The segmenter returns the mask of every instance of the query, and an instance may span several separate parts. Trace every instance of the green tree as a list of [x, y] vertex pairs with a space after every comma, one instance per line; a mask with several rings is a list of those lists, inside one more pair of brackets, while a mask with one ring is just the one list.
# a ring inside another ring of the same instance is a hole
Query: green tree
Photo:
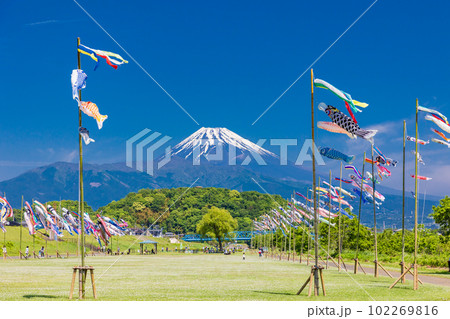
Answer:
[[197, 224], [206, 212], [206, 208], [214, 206], [228, 211], [238, 222], [238, 230], [251, 230], [251, 221], [255, 218], [277, 206], [276, 201], [285, 207], [287, 201], [278, 195], [272, 195], [275, 201], [272, 199], [271, 195], [263, 194], [254, 191], [242, 192], [226, 189], [209, 187], [211, 188], [194, 188], [190, 189], [184, 188], [160, 189], [142, 189], [135, 193], [130, 193], [118, 201], [114, 201], [99, 209], [104, 215], [126, 220], [129, 224], [137, 227], [150, 226], [159, 216], [158, 224], [167, 231], [179, 233], [195, 233]]
[[200, 221], [197, 225], [197, 232], [203, 236], [209, 236], [217, 238], [220, 250], [222, 250], [222, 243], [226, 234], [232, 232], [237, 226], [237, 222], [226, 209], [221, 209], [214, 206], [210, 208], [207, 208], [207, 212]]
[[446, 236], [450, 236], [450, 197], [446, 196], [446, 197], [440, 200], [440, 205], [438, 206], [433, 206], [433, 212], [431, 215], [434, 219], [437, 224], [439, 224], [441, 233]]

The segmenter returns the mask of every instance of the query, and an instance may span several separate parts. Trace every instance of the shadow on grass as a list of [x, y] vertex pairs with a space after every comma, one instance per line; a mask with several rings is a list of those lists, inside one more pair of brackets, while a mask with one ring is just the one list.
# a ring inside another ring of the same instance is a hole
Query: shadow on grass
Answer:
[[279, 292], [261, 291], [254, 291], [252, 292], [259, 293], [269, 294], [278, 295], [296, 295], [295, 293], [291, 293]]
[[42, 295], [34, 294], [30, 294], [28, 295], [24, 295], [23, 297], [28, 299], [37, 298], [54, 299], [58, 297], [51, 295]]

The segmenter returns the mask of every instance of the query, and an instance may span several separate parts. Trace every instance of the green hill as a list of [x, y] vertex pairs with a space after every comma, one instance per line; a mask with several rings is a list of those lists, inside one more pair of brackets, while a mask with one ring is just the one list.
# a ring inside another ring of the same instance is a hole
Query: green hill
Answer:
[[279, 204], [285, 206], [287, 201], [280, 196], [263, 194], [253, 191], [242, 192], [221, 188], [176, 188], [172, 189], [143, 189], [135, 193], [130, 193], [124, 198], [118, 201], [114, 201], [100, 209], [105, 215], [123, 219], [128, 221], [130, 227], [137, 226], [148, 227], [158, 219], [158, 224], [167, 231], [178, 233], [186, 233], [195, 232], [195, 227], [205, 213], [205, 209], [212, 206], [227, 209], [238, 222], [238, 230], [251, 230], [252, 220], [268, 212]]

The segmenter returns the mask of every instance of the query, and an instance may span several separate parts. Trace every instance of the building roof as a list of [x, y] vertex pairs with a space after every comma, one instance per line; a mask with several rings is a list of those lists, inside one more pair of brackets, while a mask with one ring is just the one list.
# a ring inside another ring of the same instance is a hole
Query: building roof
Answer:
[[141, 242], [138, 244], [158, 244], [158, 242], [150, 240], [146, 240], [146, 241]]

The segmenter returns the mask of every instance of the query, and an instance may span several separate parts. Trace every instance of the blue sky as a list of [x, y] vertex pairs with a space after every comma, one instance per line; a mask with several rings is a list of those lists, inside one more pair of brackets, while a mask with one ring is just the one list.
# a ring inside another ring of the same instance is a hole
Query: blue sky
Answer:
[[[125, 161], [125, 140], [146, 127], [180, 140], [203, 126], [225, 127], [255, 142], [260, 138], [297, 138], [301, 140], [310, 137], [310, 78], [307, 72], [256, 124], [251, 125], [261, 114], [293, 81], [371, 5], [374, 1], [246, 1], [137, 1], [130, 3], [79, 0], [79, 4], [195, 118], [200, 127], [184, 113], [139, 67], [131, 58], [72, 1], [32, 1], [0, 2], [1, 75], [0, 80], [2, 110], [0, 180], [8, 179], [30, 168], [57, 161], [77, 161], [77, 107], [71, 98], [70, 73], [77, 66], [76, 37], [81, 37], [82, 43], [91, 47], [118, 53], [131, 62], [115, 70], [103, 63], [94, 73], [94, 61], [82, 55], [82, 68], [88, 74], [87, 87], [83, 92], [83, 98], [97, 103], [101, 113], [110, 116], [99, 132], [94, 120], [84, 116], [84, 123], [96, 142], [85, 148], [85, 161], [100, 163]], [[450, 83], [449, 2], [393, 1], [379, 0], [314, 66], [315, 75], [351, 94], [356, 99], [370, 103], [365, 111], [356, 115], [360, 126], [380, 129], [375, 142], [387, 156], [401, 160], [402, 121], [406, 119], [409, 133], [413, 133], [415, 98], [419, 99], [420, 104], [440, 111], [450, 117]], [[426, 163], [420, 173], [434, 178], [427, 186], [427, 192], [442, 195], [447, 193], [450, 177], [449, 150], [442, 145], [430, 144], [420, 150]], [[331, 146], [359, 158], [364, 150], [369, 151], [371, 145], [361, 140], [351, 141], [346, 137], [317, 130], [317, 144]], [[326, 90], [316, 90], [316, 102], [323, 101], [344, 110], [342, 102]], [[421, 138], [437, 137], [430, 131], [431, 123], [424, 120], [421, 114], [420, 126]], [[400, 188], [401, 168], [396, 168], [386, 186]], [[327, 160], [328, 166], [320, 170], [324, 175], [330, 167], [336, 172], [337, 165]], [[316, 120], [327, 121], [326, 114], [316, 111]], [[412, 157], [410, 153], [408, 172], [412, 173]]]

